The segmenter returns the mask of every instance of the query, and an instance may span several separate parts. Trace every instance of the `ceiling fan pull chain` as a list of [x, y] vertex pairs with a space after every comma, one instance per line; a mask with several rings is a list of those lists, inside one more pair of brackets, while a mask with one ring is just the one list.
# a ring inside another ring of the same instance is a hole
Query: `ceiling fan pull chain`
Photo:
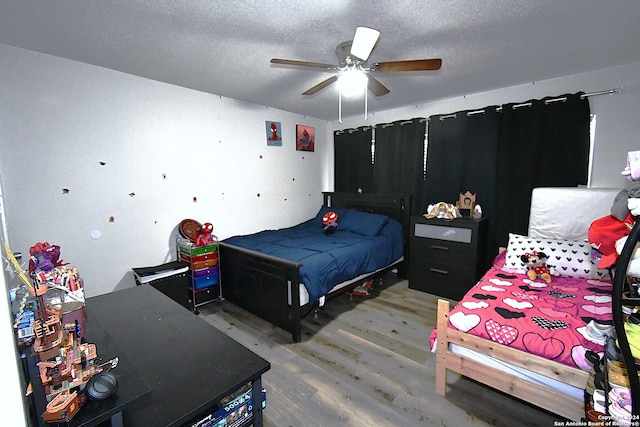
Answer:
[[343, 89], [339, 88], [339, 123], [342, 123], [342, 90]]
[[366, 121], [368, 117], [368, 78], [365, 84], [364, 95], [364, 101], [365, 103], [364, 108], [365, 106], [364, 113], [364, 120]]

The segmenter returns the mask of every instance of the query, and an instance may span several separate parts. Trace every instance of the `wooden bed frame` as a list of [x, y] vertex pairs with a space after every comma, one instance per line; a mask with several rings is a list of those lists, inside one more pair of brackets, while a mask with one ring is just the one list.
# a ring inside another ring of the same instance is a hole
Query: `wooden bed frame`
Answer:
[[[585, 418], [585, 398], [574, 398], [514, 376], [450, 351], [450, 344], [455, 344], [475, 351], [506, 363], [511, 364], [576, 387], [585, 390], [589, 375], [588, 372], [540, 357], [450, 328], [448, 321], [450, 306], [448, 300], [439, 300], [437, 319], [436, 392], [445, 397], [447, 371], [452, 371], [472, 379], [571, 420], [578, 421]], [[586, 240], [591, 222], [610, 213], [611, 203], [618, 194], [619, 189], [573, 187], [540, 187], [532, 190], [528, 234], [533, 237], [540, 238]], [[565, 212], [573, 212], [568, 217]]]
[[[317, 304], [300, 307], [299, 284], [301, 263], [295, 262], [220, 242], [220, 271], [224, 297], [235, 304], [285, 330], [291, 332], [293, 342], [301, 342], [301, 319], [309, 313]], [[371, 274], [335, 292], [342, 293], [393, 268], [397, 268], [400, 276], [404, 276], [408, 262], [408, 235], [410, 226], [411, 204], [411, 196], [407, 194], [368, 194], [323, 192], [324, 205], [336, 208], [354, 208], [362, 211], [386, 215], [397, 220], [402, 224], [405, 236], [405, 252], [403, 261]]]
[[585, 406], [584, 398], [576, 399], [533, 383], [451, 352], [449, 344], [456, 344], [491, 357], [582, 389], [586, 387], [589, 374], [584, 371], [487, 340], [460, 331], [449, 327], [448, 321], [450, 306], [448, 300], [438, 299], [437, 328], [436, 383], [436, 392], [442, 396], [446, 394], [447, 370], [453, 371], [568, 419], [578, 422], [585, 417]]

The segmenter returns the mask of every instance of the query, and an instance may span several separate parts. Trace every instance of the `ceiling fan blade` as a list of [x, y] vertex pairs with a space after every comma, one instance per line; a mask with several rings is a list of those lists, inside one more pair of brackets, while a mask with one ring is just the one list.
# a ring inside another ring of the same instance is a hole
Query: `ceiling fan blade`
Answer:
[[301, 94], [304, 95], [312, 95], [316, 93], [322, 89], [328, 86], [337, 81], [338, 77], [339, 76], [335, 75], [319, 83]]
[[289, 65], [307, 67], [318, 68], [323, 69], [329, 71], [336, 70], [338, 66], [329, 64], [314, 62], [305, 61], [297, 60], [290, 60], [286, 59], [272, 58], [270, 62], [273, 64], [284, 65]]
[[419, 71], [436, 70], [440, 69], [442, 62], [441, 58], [435, 58], [433, 59], [429, 59], [409, 60], [399, 61], [381, 62], [373, 64], [370, 68], [377, 72], [391, 72], [414, 71]]
[[390, 92], [388, 88], [385, 86], [378, 80], [372, 76], [371, 75], [367, 75], [369, 81], [368, 84], [368, 88], [373, 94], [377, 96], [381, 96], [386, 94]]
[[380, 31], [367, 27], [357, 27], [351, 47], [350, 54], [363, 61], [366, 61], [369, 57], [380, 36]]

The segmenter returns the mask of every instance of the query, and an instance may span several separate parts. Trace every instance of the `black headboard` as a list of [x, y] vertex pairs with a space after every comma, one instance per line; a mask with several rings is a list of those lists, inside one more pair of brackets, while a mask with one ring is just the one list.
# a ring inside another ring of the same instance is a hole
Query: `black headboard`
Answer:
[[331, 207], [342, 208], [354, 208], [365, 212], [376, 213], [386, 215], [399, 221], [404, 226], [407, 233], [410, 226], [411, 206], [411, 194], [373, 194], [353, 193], [331, 192], [323, 192], [324, 200], [324, 205]]

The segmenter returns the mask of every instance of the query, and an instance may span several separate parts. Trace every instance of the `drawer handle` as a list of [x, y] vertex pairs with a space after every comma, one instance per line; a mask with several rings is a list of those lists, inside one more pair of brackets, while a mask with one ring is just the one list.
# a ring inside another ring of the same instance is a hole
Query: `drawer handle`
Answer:
[[446, 274], [444, 275], [448, 274], [448, 271], [440, 269], [434, 268], [430, 268], [430, 271], [435, 272], [433, 273]]
[[450, 249], [449, 247], [436, 245], [431, 245], [432, 249], [442, 250], [445, 251], [449, 251]]

